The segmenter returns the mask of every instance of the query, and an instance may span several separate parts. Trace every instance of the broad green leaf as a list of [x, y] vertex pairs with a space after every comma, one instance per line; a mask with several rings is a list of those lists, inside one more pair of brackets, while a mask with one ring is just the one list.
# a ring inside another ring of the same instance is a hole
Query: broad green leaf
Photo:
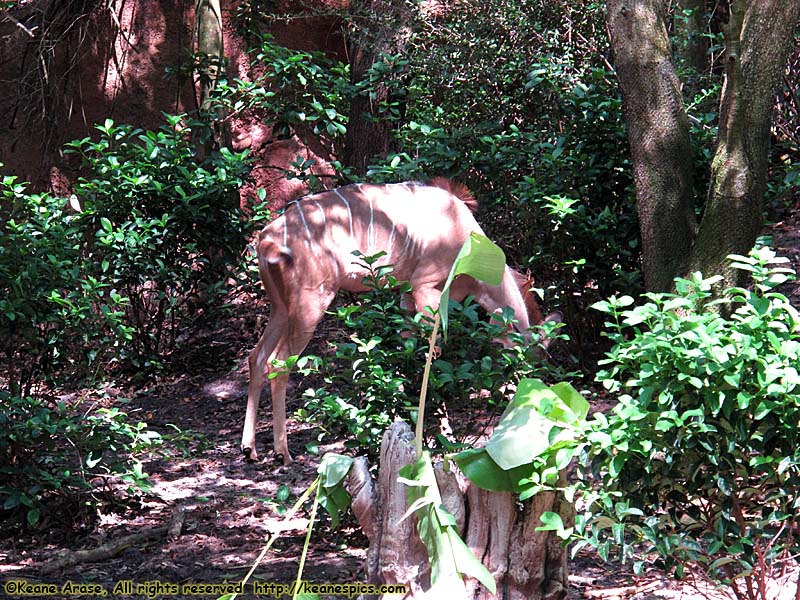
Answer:
[[455, 455], [454, 460], [467, 478], [480, 488], [492, 491], [514, 491], [515, 485], [510, 476], [508, 471], [500, 467], [491, 457], [484, 448], [466, 450]]
[[352, 457], [332, 453], [328, 453], [324, 455], [317, 472], [322, 476], [321, 480], [324, 487], [332, 487], [338, 485], [348, 473], [354, 461]]
[[540, 413], [542, 405], [548, 403], [552, 406], [559, 398], [551, 389], [539, 380], [523, 379], [520, 383], [514, 397], [504, 413], [498, 425], [486, 446], [486, 450], [493, 460], [503, 469], [507, 470], [528, 463], [545, 452], [551, 444], [549, 437], [555, 423]]
[[588, 414], [590, 406], [588, 401], [570, 384], [566, 382], [559, 382], [549, 387], [572, 411], [572, 417], [567, 423], [572, 425], [584, 420]]
[[330, 514], [332, 527], [337, 528], [339, 521], [339, 514], [343, 512], [349, 507], [351, 499], [349, 494], [341, 483], [348, 473], [353, 462], [353, 458], [328, 452], [323, 458], [318, 469], [320, 478], [319, 497], [319, 504]]
[[463, 274], [485, 282], [491, 285], [499, 285], [502, 280], [505, 268], [505, 255], [501, 249], [485, 236], [471, 231], [454, 262], [442, 292], [439, 309], [443, 332], [446, 334], [448, 321], [449, 289], [456, 276]]

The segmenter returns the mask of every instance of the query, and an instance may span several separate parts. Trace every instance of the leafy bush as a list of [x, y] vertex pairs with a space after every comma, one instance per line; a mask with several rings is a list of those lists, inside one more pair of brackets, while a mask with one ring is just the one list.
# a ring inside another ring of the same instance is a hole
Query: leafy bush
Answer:
[[800, 315], [784, 296], [773, 289], [791, 275], [790, 269], [770, 267], [777, 259], [772, 251], [763, 247], [747, 256], [732, 256], [733, 265], [752, 274], [753, 289], [730, 288], [714, 301], [710, 290], [719, 277], [676, 280], [677, 294], [649, 294], [647, 303], [631, 309], [632, 297], [614, 298], [594, 306], [611, 317], [608, 325], [614, 346], [597, 378], [612, 392], [622, 392], [619, 402], [607, 416], [599, 414], [590, 422], [583, 464], [600, 478], [602, 489], [577, 520], [578, 534], [608, 557], [611, 545], [620, 545], [623, 557], [633, 554], [632, 541], [642, 540], [680, 576], [686, 563], [702, 566], [715, 578], [730, 584], [744, 578], [739, 597], [762, 598], [759, 585], [781, 561], [798, 555], [797, 516], [800, 505], [800, 440], [797, 425], [800, 415]]
[[4, 176], [0, 185], [6, 218], [0, 221], [0, 350], [5, 358], [2, 375], [12, 395], [29, 396], [34, 385], [46, 381], [58, 370], [65, 376], [114, 355], [116, 342], [125, 340], [130, 331], [122, 319], [125, 300], [111, 286], [86, 272], [86, 240], [94, 232], [87, 232], [79, 215], [69, 209], [66, 200], [45, 194], [28, 194], [25, 185], [12, 176]]
[[79, 222], [88, 238], [89, 248], [84, 265], [85, 274], [102, 282], [109, 296], [116, 293], [125, 300], [120, 303], [130, 335], [122, 351], [130, 361], [156, 360], [173, 349], [179, 327], [216, 302], [223, 292], [231, 264], [235, 263], [244, 245], [244, 224], [239, 211], [237, 192], [248, 170], [246, 153], [233, 153], [224, 148], [202, 160], [197, 160], [195, 147], [181, 116], [168, 117], [168, 124], [157, 131], [142, 131], [126, 125], [116, 125], [110, 120], [98, 128], [101, 137], [95, 142], [87, 138], [67, 144], [68, 151], [79, 154], [90, 174], [79, 179], [74, 191], [82, 206]]
[[28, 397], [13, 396], [0, 390], [0, 506], [6, 511], [25, 511], [28, 525], [36, 525], [48, 502], [57, 497], [76, 503], [80, 496], [97, 485], [97, 480], [116, 480], [126, 484], [128, 493], [146, 489], [149, 484], [137, 455], [160, 444], [160, 435], [147, 429], [144, 423], [130, 424], [125, 413], [115, 409], [99, 409], [83, 414], [63, 403], [53, 404]]
[[[273, 135], [278, 138], [287, 138], [296, 133], [302, 137], [311, 132], [317, 141], [323, 144], [331, 155], [336, 155], [341, 140], [346, 131], [348, 106], [354, 92], [349, 79], [349, 66], [343, 62], [331, 59], [322, 52], [309, 52], [290, 49], [277, 44], [269, 34], [258, 35], [258, 44], [250, 50], [251, 62], [255, 76], [252, 81], [237, 80], [230, 82], [223, 80], [218, 83], [213, 102], [220, 103], [230, 115], [237, 115], [244, 111], [255, 110], [273, 126]], [[297, 166], [302, 173], [304, 162]]]
[[[371, 271], [365, 282], [369, 290], [359, 296], [359, 303], [336, 309], [336, 317], [350, 334], [346, 341], [332, 341], [330, 353], [319, 357], [301, 359], [305, 375], [315, 371], [324, 380], [324, 386], [306, 390], [302, 416], [319, 420], [325, 426], [344, 430], [353, 438], [346, 444], [373, 450], [378, 448], [384, 429], [397, 417], [407, 418], [416, 411], [431, 324], [425, 314], [408, 315], [401, 305], [401, 294], [410, 293], [409, 283], [397, 281], [391, 274], [391, 266], [375, 266], [378, 256], [362, 258]], [[511, 310], [491, 322], [470, 297], [461, 304], [452, 301], [448, 338], [439, 342], [442, 354], [433, 364], [429, 382], [431, 403], [441, 411], [460, 411], [478, 400], [483, 405], [497, 405], [505, 400], [504, 386], [534, 373], [551, 375], [557, 370], [541, 361], [539, 345], [526, 343], [518, 334], [509, 331]], [[507, 349], [495, 340], [507, 334], [517, 345]]]
[[[27, 509], [28, 523], [36, 522], [45, 503], [56, 495], [74, 500], [104, 477], [114, 477], [141, 489], [147, 481], [135, 454], [153, 444], [158, 436], [145, 430], [145, 424], [129, 424], [123, 412], [101, 409], [82, 416], [69, 406], [48, 402], [45, 384], [61, 385], [96, 376], [116, 360], [139, 366], [156, 363], [173, 348], [178, 333], [206, 310], [219, 305], [232, 264], [236, 263], [245, 240], [236, 191], [247, 171], [246, 155], [221, 150], [201, 159], [195, 156], [194, 145], [180, 117], [168, 117], [168, 125], [153, 133], [105, 122], [95, 143], [86, 138], [67, 145], [84, 159], [85, 175], [77, 183], [71, 200], [27, 192], [26, 185], [7, 175], [0, 182], [0, 329], [0, 351], [4, 356], [0, 381], [8, 389], [0, 389], [0, 504], [7, 510]], [[196, 133], [200, 124], [190, 124]]]
[[4, 219], [0, 220], [0, 350], [7, 358], [5, 374], [12, 394], [24, 396], [31, 393], [31, 386], [61, 369], [63, 375], [84, 373], [87, 366], [100, 370], [108, 361], [121, 359], [135, 365], [156, 362], [173, 348], [178, 333], [206, 309], [218, 305], [232, 265], [236, 263], [246, 240], [236, 193], [248, 168], [245, 155], [221, 151], [199, 161], [194, 155], [194, 147], [179, 117], [168, 117], [168, 125], [153, 133], [107, 122], [99, 128], [101, 138], [95, 143], [86, 138], [69, 144], [67, 149], [82, 156], [87, 175], [77, 182], [72, 200], [27, 193], [26, 185], [7, 175], [0, 183]]

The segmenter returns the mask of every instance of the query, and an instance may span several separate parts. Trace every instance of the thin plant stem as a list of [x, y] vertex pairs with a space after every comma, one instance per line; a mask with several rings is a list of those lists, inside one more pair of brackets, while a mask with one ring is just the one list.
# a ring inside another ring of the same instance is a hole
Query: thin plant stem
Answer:
[[434, 325], [429, 340], [429, 348], [426, 360], [421, 387], [417, 417], [415, 446], [417, 458], [422, 457], [423, 447], [423, 431], [424, 415], [428, 383], [429, 375], [430, 370], [440, 323], [440, 314], [438, 309], [434, 317]]

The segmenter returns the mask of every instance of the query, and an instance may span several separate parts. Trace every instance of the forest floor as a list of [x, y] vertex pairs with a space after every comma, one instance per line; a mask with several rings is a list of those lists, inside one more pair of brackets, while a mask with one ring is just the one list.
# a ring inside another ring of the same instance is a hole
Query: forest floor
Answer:
[[[316, 438], [312, 425], [290, 422], [290, 447], [297, 461], [287, 468], [268, 457], [253, 464], [242, 459], [238, 447], [247, 389], [246, 351], [257, 342], [255, 299], [234, 305], [230, 318], [209, 325], [185, 345], [177, 375], [136, 387], [110, 385], [69, 395], [66, 400], [115, 405], [128, 412], [132, 421], [144, 420], [156, 431], [170, 433], [172, 423], [184, 432], [185, 453], [174, 449], [145, 465], [154, 485], [149, 494], [103, 506], [99, 519], [77, 527], [75, 506], [49, 516], [35, 532], [26, 532], [10, 522], [0, 522], [0, 596], [16, 597], [5, 584], [12, 580], [56, 583], [59, 587], [66, 582], [102, 584], [108, 597], [143, 598], [189, 598], [159, 584], [239, 582], [257, 558], [271, 532], [280, 530], [281, 535], [250, 581], [288, 583], [294, 579], [305, 536], [306, 515], [285, 522], [281, 515], [315, 479], [318, 457], [309, 454], [305, 446]], [[680, 582], [667, 578], [654, 568], [635, 578], [628, 566], [603, 563], [595, 554], [583, 553], [570, 562], [570, 600], [589, 598], [645, 600], [666, 599], [729, 599], [727, 594], [700, 580], [691, 578]], [[325, 524], [314, 529], [303, 578], [318, 582], [362, 582], [367, 542], [351, 517], [332, 532]], [[800, 270], [800, 202], [769, 228], [777, 253], [790, 258], [795, 269]], [[795, 583], [788, 574], [770, 593], [771, 600], [795, 598]], [[270, 443], [268, 400], [261, 412], [260, 446]], [[169, 536], [157, 528], [174, 521], [179, 514], [184, 520], [179, 536]], [[49, 573], [47, 567], [64, 554], [82, 560]], [[121, 548], [110, 549], [122, 538], [147, 531], [153, 534], [149, 539], [128, 540]], [[151, 594], [143, 587], [137, 595], [124, 587], [126, 581], [152, 585]], [[800, 307], [800, 285], [794, 284], [783, 290]], [[76, 550], [105, 549], [107, 556], [81, 557]], [[344, 449], [334, 446], [319, 446], [319, 455]], [[324, 326], [317, 335], [317, 351], [327, 337]], [[55, 593], [47, 597], [95, 597]], [[219, 594], [198, 597], [216, 598]]]

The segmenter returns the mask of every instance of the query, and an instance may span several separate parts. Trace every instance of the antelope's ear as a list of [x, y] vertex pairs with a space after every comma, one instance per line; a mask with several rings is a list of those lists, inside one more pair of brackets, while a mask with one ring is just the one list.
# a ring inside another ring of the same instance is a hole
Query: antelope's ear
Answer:
[[548, 315], [544, 320], [542, 324], [547, 323], [563, 323], [563, 318], [560, 312], [553, 312]]

